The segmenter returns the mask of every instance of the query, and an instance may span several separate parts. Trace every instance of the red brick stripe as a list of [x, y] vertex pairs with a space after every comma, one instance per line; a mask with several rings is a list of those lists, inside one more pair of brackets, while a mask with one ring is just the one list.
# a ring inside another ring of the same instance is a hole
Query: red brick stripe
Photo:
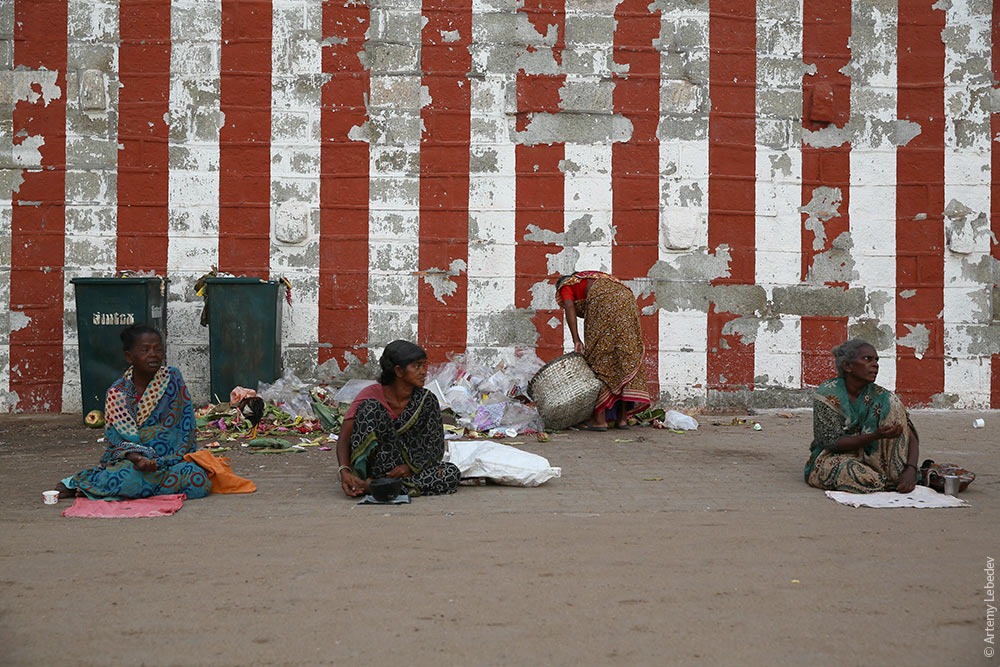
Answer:
[[167, 0], [147, 0], [143, 2], [122, 2], [119, 10], [120, 22], [118, 130], [119, 151], [117, 181], [118, 212], [117, 225], [117, 264], [119, 270], [153, 270], [160, 274], [166, 274], [168, 242], [168, 139], [169, 129], [165, 118], [169, 111], [171, 1]]
[[18, 395], [17, 411], [57, 412], [61, 410], [63, 374], [63, 315], [65, 211], [64, 205], [66, 150], [65, 130], [67, 45], [67, 0], [16, 0], [14, 7], [14, 69], [57, 71], [59, 97], [46, 103], [41, 97], [37, 102], [19, 101], [13, 109], [14, 148], [33, 137], [42, 137], [45, 143], [40, 147], [42, 170], [23, 170], [23, 181], [12, 197], [10, 308], [12, 317], [19, 313], [30, 318], [30, 322], [10, 333], [10, 390]]
[[[421, 84], [427, 88], [431, 102], [420, 110], [423, 124], [420, 147], [420, 180], [419, 271], [449, 270], [455, 260], [468, 261], [469, 162], [470, 152], [470, 83], [467, 77], [471, 67], [472, 0], [424, 0], [421, 10], [426, 22], [422, 31], [421, 62], [423, 73]], [[445, 304], [438, 300], [431, 285], [421, 278], [418, 290], [418, 340], [432, 361], [443, 361], [448, 351], [460, 352], [466, 348], [467, 273], [463, 270], [460, 274], [446, 277], [457, 286], [452, 294], [443, 296]], [[456, 30], [459, 37], [454, 41], [447, 41]]]
[[[517, 145], [515, 149], [516, 178], [515, 227], [515, 308], [530, 308], [532, 299], [531, 289], [533, 285], [550, 277], [547, 266], [547, 256], [558, 251], [553, 245], [525, 239], [529, 225], [559, 233], [564, 232], [565, 178], [558, 165], [565, 156], [565, 143]], [[535, 113], [559, 113], [560, 90], [566, 79], [565, 75], [529, 74], [520, 69], [516, 76], [517, 106], [516, 131], [525, 132]], [[554, 24], [558, 35], [553, 54], [557, 63], [562, 63], [562, 52], [565, 46], [565, 13], [564, 0], [527, 0], [519, 11], [525, 13], [537, 32], [546, 35]], [[563, 354], [563, 329], [549, 326], [550, 319], [560, 316], [551, 292], [551, 308], [538, 309], [532, 317], [537, 333], [536, 352], [545, 361]]]
[[[1000, 142], [995, 141], [1000, 134], [1000, 109], [991, 115], [990, 127], [991, 165], [991, 228], [996, 239], [1000, 240]], [[1000, 82], [1000, 3], [994, 1], [992, 19], [992, 70], [994, 82]], [[1000, 410], [1000, 354], [993, 354], [991, 366], [991, 408]], [[991, 256], [1000, 262], [1000, 243], [990, 243]], [[994, 303], [1000, 298], [1000, 285], [996, 284], [992, 287]]]
[[[921, 132], [906, 145], [897, 149], [896, 245], [897, 249], [897, 337], [906, 336], [910, 326], [924, 325], [930, 332], [929, 346], [920, 360], [909, 347], [898, 347], [896, 391], [908, 405], [925, 404], [944, 389], [943, 334], [944, 229], [943, 224], [944, 194], [944, 82], [945, 49], [941, 37], [946, 11], [933, 9], [927, 0], [901, 0], [899, 4], [898, 37], [898, 117], [920, 124]], [[902, 298], [900, 293], [907, 290], [916, 292], [912, 297]]]
[[[710, 251], [716, 252], [721, 245], [729, 246], [731, 254], [730, 275], [713, 281], [715, 285], [752, 285], [755, 281], [755, 190], [756, 158], [755, 94], [756, 76], [756, 4], [754, 0], [710, 0], [710, 97], [712, 105], [709, 117], [709, 220], [708, 239]], [[712, 302], [708, 315], [708, 345], [707, 380], [709, 389], [726, 390], [752, 387], [754, 375], [754, 345], [743, 343], [737, 335], [722, 336], [722, 328], [737, 315], [718, 311]]]
[[[850, 120], [851, 79], [839, 71], [850, 62], [849, 40], [851, 32], [851, 4], [849, 0], [805, 0], [803, 7], [803, 62], [816, 65], [816, 74], [803, 76], [803, 126], [805, 130], [817, 131], [829, 126], [842, 127]], [[850, 142], [831, 148], [802, 147], [802, 204], [807, 205], [813, 198], [815, 188], [821, 186], [840, 189], [842, 197], [838, 215], [824, 221], [825, 242], [819, 250], [814, 247], [815, 233], [802, 225], [802, 280], [807, 278], [816, 255], [830, 250], [833, 241], [841, 234], [850, 230], [849, 212], [850, 192]], [[802, 365], [801, 381], [803, 386], [816, 386], [836, 374], [829, 351], [847, 338], [847, 317], [803, 316], [801, 321]], [[846, 283], [826, 282], [828, 286], [848, 287]], [[803, 224], [810, 215], [803, 213]]]
[[[612, 145], [612, 181], [613, 223], [617, 231], [612, 253], [613, 274], [622, 279], [644, 278], [658, 259], [659, 229], [659, 142], [656, 134], [659, 118], [660, 53], [652, 44], [660, 36], [660, 11], [649, 12], [649, 3], [644, 0], [624, 0], [615, 10], [616, 27], [613, 38], [613, 56], [615, 64], [628, 66], [628, 73], [616, 74], [613, 101], [614, 111], [627, 117], [632, 123], [632, 135], [629, 141]], [[655, 401], [659, 391], [658, 352], [659, 348], [658, 315], [642, 316], [646, 368], [650, 391]], [[640, 309], [655, 302], [650, 296], [639, 300]]]
[[319, 359], [321, 363], [332, 357], [343, 365], [348, 352], [367, 362], [369, 266], [368, 232], [369, 182], [369, 143], [349, 138], [351, 128], [360, 126], [368, 119], [365, 102], [370, 90], [370, 75], [360, 59], [370, 22], [370, 8], [353, 0], [342, 0], [323, 4], [323, 71], [331, 77], [322, 89], [321, 130], [320, 233], [318, 338], [320, 343]]
[[220, 133], [219, 266], [223, 271], [265, 278], [269, 276], [270, 254], [270, 196], [271, 72], [272, 8], [270, 0], [222, 0], [222, 34], [220, 84], [220, 107], [226, 121]]

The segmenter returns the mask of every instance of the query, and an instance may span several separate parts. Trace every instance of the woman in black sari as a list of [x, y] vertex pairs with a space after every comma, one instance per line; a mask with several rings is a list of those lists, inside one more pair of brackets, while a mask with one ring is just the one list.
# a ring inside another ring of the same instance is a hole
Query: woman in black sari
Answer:
[[338, 440], [337, 452], [339, 464], [338, 472], [343, 490], [350, 497], [369, 492], [369, 480], [384, 477], [402, 478], [404, 490], [412, 496], [455, 493], [460, 477], [459, 470], [454, 464], [442, 462], [444, 451], [443, 429], [439, 405], [433, 393], [423, 388], [427, 370], [427, 356], [423, 349], [409, 341], [397, 340], [386, 347], [380, 360], [382, 372], [378, 383], [365, 388], [353, 401], [346, 415]]

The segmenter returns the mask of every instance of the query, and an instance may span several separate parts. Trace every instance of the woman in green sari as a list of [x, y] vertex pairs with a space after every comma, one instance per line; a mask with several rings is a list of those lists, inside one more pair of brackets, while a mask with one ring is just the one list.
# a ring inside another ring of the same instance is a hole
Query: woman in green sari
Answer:
[[445, 449], [444, 434], [439, 404], [434, 394], [423, 387], [427, 371], [427, 355], [421, 347], [407, 341], [397, 340], [387, 345], [379, 362], [382, 372], [379, 381], [361, 391], [353, 401], [346, 414], [338, 440], [337, 452], [341, 485], [346, 495], [356, 496], [369, 491], [369, 480], [380, 477], [401, 478], [404, 490], [411, 496], [455, 493], [461, 476], [455, 464], [442, 461]]
[[854, 338], [832, 350], [839, 376], [820, 385], [814, 397], [814, 438], [811, 445], [811, 454], [804, 470], [805, 481], [810, 485], [822, 489], [864, 493], [894, 490], [905, 494], [913, 490], [919, 477], [917, 465], [919, 454], [918, 436], [900, 399], [893, 393], [874, 383], [878, 373], [878, 352], [866, 341]]

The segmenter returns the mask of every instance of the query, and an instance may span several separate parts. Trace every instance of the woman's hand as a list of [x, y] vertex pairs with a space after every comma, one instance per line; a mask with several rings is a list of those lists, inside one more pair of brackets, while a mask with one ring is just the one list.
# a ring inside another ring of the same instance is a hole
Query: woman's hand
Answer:
[[348, 497], [355, 497], [363, 494], [369, 492], [369, 486], [367, 482], [357, 477], [351, 472], [347, 470], [341, 470], [340, 477], [343, 490]]
[[912, 466], [907, 466], [897, 479], [896, 492], [905, 494], [913, 491], [916, 485], [916, 469]]
[[125, 458], [132, 463], [134, 468], [139, 471], [144, 473], [151, 472], [156, 472], [158, 469], [158, 465], [156, 461], [135, 452], [130, 452]]
[[410, 467], [404, 463], [394, 468], [387, 473], [386, 472], [386, 477], [393, 478], [403, 478], [412, 476], [413, 473]]
[[577, 340], [574, 345], [574, 348], [577, 353], [584, 354], [585, 352], [585, 346], [583, 342], [579, 340]]
[[875, 433], [877, 439], [896, 438], [903, 434], [903, 425], [896, 423], [898, 424], [885, 424], [880, 426]]

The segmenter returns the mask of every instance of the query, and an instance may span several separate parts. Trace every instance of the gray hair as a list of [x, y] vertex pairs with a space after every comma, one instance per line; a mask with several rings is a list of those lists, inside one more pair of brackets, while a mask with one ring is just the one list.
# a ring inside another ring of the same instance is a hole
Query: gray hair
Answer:
[[874, 348], [868, 341], [860, 338], [851, 338], [832, 350], [836, 368], [840, 377], [846, 377], [846, 365], [854, 361], [858, 358], [860, 349], [866, 346]]

